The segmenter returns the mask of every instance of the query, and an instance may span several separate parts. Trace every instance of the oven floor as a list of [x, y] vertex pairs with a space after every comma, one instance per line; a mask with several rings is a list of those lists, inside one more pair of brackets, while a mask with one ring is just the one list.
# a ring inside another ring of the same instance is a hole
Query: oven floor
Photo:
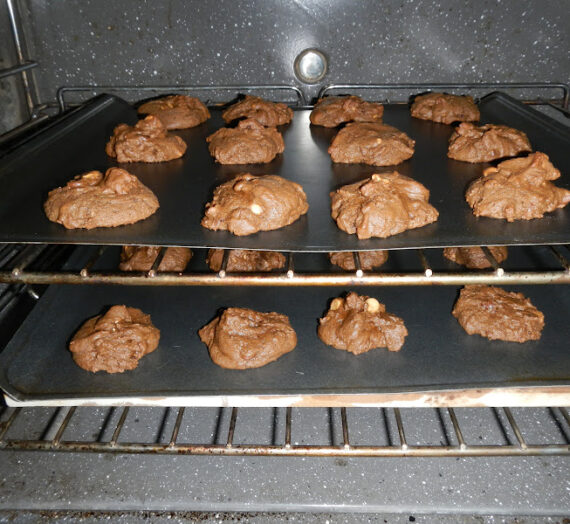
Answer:
[[0, 511], [0, 521], [16, 522], [23, 524], [42, 522], [58, 523], [77, 522], [85, 524], [107, 521], [130, 524], [151, 522], [155, 524], [176, 522], [181, 523], [192, 523], [199, 522], [205, 524], [239, 523], [256, 524], [285, 521], [289, 523], [324, 523], [329, 524], [390, 523], [413, 522], [417, 524], [427, 524], [436, 522], [440, 524], [494, 524], [498, 522], [502, 524], [560, 524], [560, 517], [538, 517], [533, 515], [510, 517], [495, 515], [444, 515], [440, 514], [422, 515], [407, 515], [399, 513], [367, 513], [350, 515], [334, 513], [268, 513], [188, 512], [154, 511], [114, 512], [34, 511]]

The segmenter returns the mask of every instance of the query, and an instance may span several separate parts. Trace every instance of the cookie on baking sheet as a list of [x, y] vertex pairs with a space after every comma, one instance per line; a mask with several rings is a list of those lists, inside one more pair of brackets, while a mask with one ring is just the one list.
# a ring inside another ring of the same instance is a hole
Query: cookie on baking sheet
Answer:
[[44, 210], [49, 220], [62, 224], [66, 229], [74, 229], [78, 228], [91, 229], [99, 227], [111, 227], [135, 223], [152, 215], [159, 207], [158, 200], [152, 191], [141, 183], [135, 176], [120, 168], [109, 168], [104, 175], [98, 171], [93, 171], [77, 176], [63, 187], [57, 188], [49, 192], [48, 197], [44, 205]]
[[319, 320], [318, 335], [323, 342], [338, 349], [345, 350], [357, 355], [364, 353], [372, 349], [385, 347], [390, 351], [399, 351], [403, 345], [408, 332], [402, 319], [392, 314], [386, 312], [385, 306], [373, 298], [350, 292], [343, 298], [339, 297], [332, 300], [330, 307], [325, 316]]
[[514, 156], [522, 152], [532, 152], [532, 147], [525, 133], [516, 129], [502, 125], [488, 124], [480, 126], [465, 122], [458, 125], [450, 137], [447, 156], [453, 159], [472, 163], [487, 162], [497, 159]]
[[346, 185], [331, 193], [331, 215], [340, 229], [350, 234], [356, 234], [359, 239], [365, 239], [373, 237], [385, 238], [407, 230], [421, 227], [437, 220], [438, 212], [433, 206], [428, 203], [429, 192], [422, 184], [396, 172], [390, 173], [374, 174], [369, 178], [357, 183]]
[[527, 341], [540, 339], [542, 330], [544, 326], [544, 315], [522, 293], [508, 292], [498, 287], [479, 285], [468, 285], [463, 288], [452, 312], [453, 315], [468, 334], [478, 334], [491, 340], [500, 340], [523, 343]]
[[119, 373], [136, 368], [140, 359], [144, 356], [154, 351], [158, 346], [160, 335], [160, 331], [152, 324], [150, 316], [145, 314], [140, 309], [119, 305], [111, 307], [105, 314], [94, 317], [86, 321], [72, 338], [69, 347], [75, 363], [85, 370], [92, 372], [105, 371], [109, 373]]
[[248, 235], [260, 231], [275, 230], [293, 223], [309, 209], [305, 193], [300, 185], [276, 175], [267, 175], [255, 176], [248, 173], [243, 173], [238, 175], [232, 180], [222, 184], [215, 189], [212, 201], [206, 205], [205, 215], [201, 223], [206, 228], [216, 230], [227, 230], [238, 236]]
[[469, 187], [466, 193], [466, 200], [473, 210], [474, 215], [494, 218], [505, 219], [509, 222], [516, 220], [528, 220], [542, 217], [547, 213], [566, 206], [570, 201], [570, 191], [556, 186], [549, 181], [560, 177], [560, 171], [553, 166], [546, 154], [537, 152], [526, 157], [512, 159], [501, 162], [498, 166], [485, 169], [482, 176], [474, 181]]
[[[474, 246], [470, 247], [450, 247], [444, 248], [443, 253], [444, 257], [451, 261], [468, 268], [477, 269], [483, 269], [492, 267], [482, 248], [478, 246]], [[496, 262], [500, 263], [507, 259], [508, 251], [506, 246], [489, 246], [488, 248]]]
[[396, 165], [410, 158], [414, 152], [415, 141], [403, 132], [389, 125], [378, 123], [357, 122], [348, 124], [334, 137], [328, 150], [332, 160], [337, 163], [361, 163], [378, 166]]
[[138, 109], [138, 114], [150, 114], [155, 116], [159, 119], [166, 129], [184, 129], [197, 126], [210, 118], [210, 114], [207, 108], [198, 98], [182, 95], [172, 95], [149, 101], [141, 105]]
[[432, 121], [445, 124], [450, 124], [457, 121], [462, 122], [478, 121], [480, 118], [480, 112], [471, 96], [463, 96], [440, 93], [428, 93], [428, 94], [416, 96], [411, 107], [411, 116], [420, 119]]
[[[378, 250], [374, 251], [359, 251], [358, 254], [360, 265], [362, 270], [370, 270], [383, 265], [388, 260], [388, 251], [384, 250]], [[349, 252], [332, 252], [328, 254], [329, 259], [331, 263], [347, 271], [352, 271], [356, 269], [353, 252], [347, 251]]]
[[186, 144], [180, 137], [170, 134], [156, 116], [150, 115], [132, 126], [121, 124], [116, 127], [106, 146], [106, 153], [121, 163], [134, 162], [143, 162], [152, 163], [169, 161], [183, 156], [187, 148]]
[[225, 310], [217, 317], [198, 331], [200, 339], [207, 345], [213, 362], [221, 367], [229, 369], [244, 369], [261, 367], [276, 360], [296, 347], [297, 337], [286, 315], [273, 312], [261, 313], [250, 309], [236, 308], [231, 307]]
[[[160, 246], [123, 246], [121, 251], [119, 269], [122, 271], [149, 271], [152, 267], [161, 250]], [[158, 267], [158, 271], [162, 271], [179, 272], [184, 271], [193, 254], [189, 248], [179, 247], [168, 247], [165, 251], [164, 255]]]
[[255, 120], [264, 126], [273, 127], [289, 123], [293, 117], [293, 110], [283, 103], [275, 103], [256, 96], [246, 95], [243, 99], [232, 105], [222, 113], [222, 117], [227, 124], [232, 121], [243, 117]]
[[280, 153], [284, 151], [284, 142], [281, 134], [273, 127], [265, 127], [254, 119], [241, 120], [235, 128], [222, 128], [206, 138], [209, 145], [209, 151], [216, 161], [222, 164], [253, 164], [270, 162]]
[[[284, 267], [286, 261], [285, 257], [282, 253], [271, 251], [237, 250], [229, 250], [228, 260], [226, 268], [227, 272], [265, 272]], [[206, 262], [211, 270], [218, 271], [221, 269], [225, 249], [210, 249], [207, 255]]]
[[360, 96], [332, 96], [319, 99], [315, 105], [310, 115], [310, 124], [326, 127], [336, 127], [345, 122], [381, 122], [384, 109], [382, 104], [364, 101]]

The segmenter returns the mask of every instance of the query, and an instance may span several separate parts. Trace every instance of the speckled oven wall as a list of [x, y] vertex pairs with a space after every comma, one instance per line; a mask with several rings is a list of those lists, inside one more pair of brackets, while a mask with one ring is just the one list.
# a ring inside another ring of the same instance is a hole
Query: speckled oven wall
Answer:
[[[9, 130], [15, 127], [24, 120], [27, 116], [25, 100], [20, 79], [16, 76], [9, 76], [0, 79], [0, 134]], [[14, 66], [17, 62], [17, 56], [12, 35], [7, 5], [2, 1], [0, 1], [0, 70]]]
[[[254, 0], [194, 1], [70, 0], [21, 0], [20, 9], [31, 54], [41, 65], [34, 71], [41, 101], [53, 100], [58, 86], [94, 84], [161, 85], [273, 83], [298, 85], [311, 99], [323, 85], [333, 83], [398, 82], [569, 81], [570, 61], [569, 2], [565, 0], [522, 1], [518, 0], [480, 0], [476, 2], [439, 1], [371, 0]], [[320, 84], [311, 87], [295, 79], [293, 64], [296, 54], [308, 47], [320, 48], [329, 57], [329, 72]]]

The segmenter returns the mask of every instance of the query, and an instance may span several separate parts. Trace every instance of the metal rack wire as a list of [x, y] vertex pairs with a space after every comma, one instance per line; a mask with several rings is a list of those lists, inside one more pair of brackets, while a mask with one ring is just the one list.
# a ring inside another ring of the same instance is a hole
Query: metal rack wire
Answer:
[[[424, 249], [415, 250], [423, 269], [421, 272], [389, 273], [362, 270], [359, 252], [353, 252], [355, 271], [340, 273], [299, 273], [295, 271], [295, 253], [289, 253], [287, 263], [282, 272], [260, 273], [228, 272], [227, 267], [229, 250], [225, 250], [220, 270], [215, 273], [188, 273], [158, 272], [166, 247], [160, 249], [152, 266], [147, 272], [129, 272], [91, 271], [93, 267], [106, 251], [107, 246], [100, 247], [79, 271], [25, 270], [48, 246], [43, 244], [23, 246], [13, 258], [8, 258], [0, 268], [0, 282], [16, 284], [107, 284], [151, 286], [303, 286], [336, 285], [340, 286], [355, 285], [381, 286], [494, 284], [570, 284], [570, 263], [562, 251], [568, 246], [549, 246], [550, 251], [560, 265], [559, 270], [505, 271], [486, 246], [482, 248], [491, 266], [489, 271], [442, 272], [433, 270]], [[2, 260], [2, 250], [0, 250], [0, 264]], [[11, 249], [8, 244], [4, 249]]]
[[[559, 427], [559, 439], [549, 435], [548, 441], [532, 445], [524, 436], [528, 428], [518, 425], [512, 410], [507, 407], [494, 411], [494, 417], [500, 425], [504, 437], [502, 442], [490, 444], [473, 444], [483, 436], [476, 436], [462, 427], [455, 409], [436, 410], [435, 415], [449, 423], [449, 432], [442, 421], [442, 435], [438, 444], [413, 444], [406, 433], [414, 424], [409, 421], [405, 425], [400, 408], [377, 410], [387, 427], [392, 427], [384, 441], [364, 444], [352, 444], [347, 408], [338, 408], [340, 415], [340, 437], [337, 442], [326, 444], [299, 443], [292, 440], [296, 411], [290, 407], [285, 409], [285, 423], [282, 438], [275, 437], [272, 443], [261, 444], [252, 442], [236, 443], [239, 408], [233, 407], [226, 430], [215, 435], [209, 443], [192, 443], [180, 438], [181, 431], [194, 423], [184, 407], [166, 409], [166, 413], [157, 421], [159, 437], [153, 442], [122, 440], [121, 435], [130, 412], [138, 408], [123, 407], [105, 417], [114, 423], [93, 433], [99, 436], [94, 439], [65, 439], [65, 434], [69, 431], [83, 408], [52, 408], [46, 426], [39, 428], [40, 438], [23, 438], [17, 435], [11, 437], [11, 430], [27, 408], [6, 409], [0, 427], [0, 449], [23, 450], [111, 453], [161, 454], [176, 455], [183, 454], [239, 456], [261, 455], [267, 456], [326, 457], [371, 457], [518, 456], [541, 455], [570, 455], [570, 417], [566, 408], [549, 408], [551, 417]], [[169, 431], [164, 431], [165, 419], [169, 416], [176, 419]], [[280, 433], [272, 428], [273, 435]], [[483, 411], [490, 408], [476, 408]]]

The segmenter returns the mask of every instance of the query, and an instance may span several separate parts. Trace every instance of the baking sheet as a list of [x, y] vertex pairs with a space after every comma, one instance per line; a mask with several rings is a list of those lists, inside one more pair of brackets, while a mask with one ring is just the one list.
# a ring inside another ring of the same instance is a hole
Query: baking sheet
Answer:
[[[455, 287], [406, 288], [320, 287], [310, 289], [296, 288], [263, 289], [252, 287], [149, 288], [105, 286], [61, 286], [50, 287], [0, 356], [0, 386], [13, 398], [20, 401], [79, 403], [96, 398], [111, 402], [117, 399], [166, 402], [183, 397], [193, 399], [190, 404], [227, 405], [232, 397], [247, 398], [252, 405], [261, 397], [270, 397], [273, 403], [295, 398], [304, 405], [318, 405], [326, 395], [328, 402], [341, 403], [351, 397], [354, 403], [368, 395], [394, 395], [401, 400], [410, 394], [430, 392], [432, 398], [453, 392], [456, 399], [487, 389], [495, 392], [526, 389], [530, 398], [533, 391], [556, 386], [567, 386], [570, 382], [570, 354], [567, 347], [570, 331], [567, 314], [570, 309], [570, 295], [566, 286], [526, 286], [505, 288], [523, 292], [545, 314], [546, 323], [541, 340], [522, 344], [493, 341], [466, 334], [450, 313], [458, 293]], [[262, 368], [240, 371], [222, 369], [211, 362], [206, 346], [199, 339], [196, 331], [214, 317], [220, 309], [231, 306], [246, 307], [261, 311], [276, 311], [288, 315], [298, 336], [298, 346], [293, 352]], [[89, 373], [75, 365], [67, 348], [69, 339], [85, 320], [104, 311], [112, 304], [124, 304], [142, 309], [161, 331], [160, 345], [156, 351], [141, 360], [137, 369], [120, 374]], [[350, 290], [374, 297], [387, 305], [387, 310], [403, 318], [409, 332], [402, 350], [393, 354], [380, 348], [358, 356], [326, 346], [317, 337], [317, 323], [331, 299]], [[311, 396], [320, 396], [321, 400], [311, 404]]]
[[[117, 163], [105, 155], [104, 146], [115, 125], [121, 122], [135, 123], [137, 117], [134, 109], [118, 98], [104, 95], [73, 115], [59, 126], [57, 132], [42, 133], [2, 160], [0, 175], [3, 191], [0, 201], [0, 242], [35, 242], [97, 244], [150, 244], [306, 251], [353, 250], [495, 244], [557, 244], [570, 242], [570, 209], [559, 210], [539, 220], [514, 222], [474, 217], [464, 199], [465, 188], [489, 164], [467, 164], [446, 158], [447, 143], [453, 127], [411, 118], [407, 106], [386, 105], [384, 121], [403, 130], [416, 140], [416, 151], [412, 159], [397, 166], [397, 170], [422, 182], [431, 192], [430, 202], [440, 211], [439, 222], [385, 239], [360, 240], [339, 230], [330, 216], [330, 191], [376, 173], [394, 169], [361, 165], [333, 164], [327, 153], [328, 144], [338, 130], [309, 126], [309, 109], [296, 110], [292, 124], [282, 127], [286, 146], [285, 153], [269, 164], [253, 166], [224, 166], [216, 164], [208, 153], [205, 137], [223, 125], [219, 109], [212, 109], [213, 118], [196, 128], [177, 132], [188, 144], [188, 151], [182, 159], [160, 164], [127, 164], [127, 169], [136, 175], [157, 194], [161, 207], [155, 215], [136, 224], [109, 229], [69, 231], [45, 218], [42, 206], [49, 190], [64, 184], [75, 175], [93, 169], [104, 170]], [[215, 232], [200, 227], [205, 204], [209, 201], [216, 186], [245, 170], [255, 174], [274, 173], [300, 183], [306, 191], [310, 207], [308, 214], [293, 224], [280, 230], [239, 237], [223, 231]], [[570, 134], [562, 125], [499, 92], [484, 98], [480, 103], [482, 121], [512, 125], [526, 132], [536, 150], [546, 152], [563, 174], [556, 184], [570, 189]]]

